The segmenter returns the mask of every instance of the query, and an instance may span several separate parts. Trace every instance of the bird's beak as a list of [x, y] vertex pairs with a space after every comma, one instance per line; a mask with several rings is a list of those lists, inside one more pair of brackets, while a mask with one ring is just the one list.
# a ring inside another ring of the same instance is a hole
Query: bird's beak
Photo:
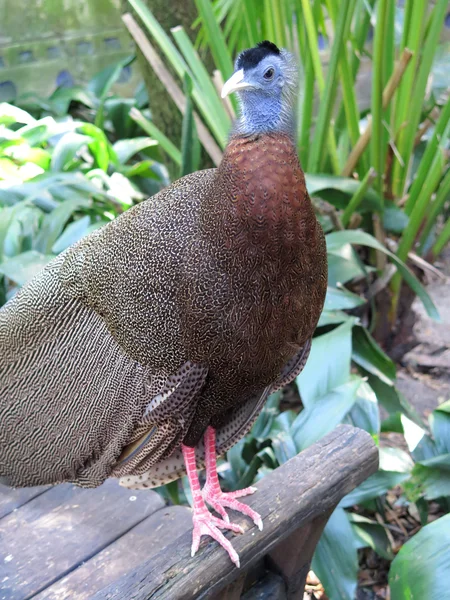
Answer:
[[230, 94], [234, 92], [239, 90], [246, 89], [254, 87], [253, 85], [245, 81], [244, 80], [244, 70], [240, 69], [234, 73], [230, 79], [224, 84], [221, 94], [222, 98], [224, 98]]

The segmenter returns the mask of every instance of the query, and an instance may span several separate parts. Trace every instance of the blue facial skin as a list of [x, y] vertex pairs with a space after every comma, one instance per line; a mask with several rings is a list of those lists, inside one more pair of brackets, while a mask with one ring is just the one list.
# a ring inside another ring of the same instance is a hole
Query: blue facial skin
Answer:
[[293, 137], [295, 128], [292, 105], [295, 98], [296, 84], [289, 56], [268, 55], [264, 58], [254, 67], [244, 70], [244, 81], [253, 87], [237, 90], [240, 103], [240, 115], [235, 126], [235, 132], [244, 135], [256, 135], [264, 133], [277, 132], [286, 133]]

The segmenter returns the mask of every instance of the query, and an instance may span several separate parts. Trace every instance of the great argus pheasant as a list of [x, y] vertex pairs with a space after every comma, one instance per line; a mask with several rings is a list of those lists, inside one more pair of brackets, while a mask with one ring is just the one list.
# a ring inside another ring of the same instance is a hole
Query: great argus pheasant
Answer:
[[[294, 143], [298, 72], [293, 55], [267, 41], [238, 55], [233, 76], [224, 84], [222, 96], [237, 92], [241, 110], [218, 168], [189, 174], [94, 232], [55, 258], [0, 311], [0, 477], [11, 487], [71, 482], [84, 487], [97, 487], [109, 477], [118, 477], [127, 488], [154, 487], [188, 474], [193, 498], [193, 554], [198, 548], [201, 535], [209, 535], [219, 542], [238, 566], [240, 558], [220, 529], [242, 530], [228, 519], [226, 508], [244, 512], [262, 529], [261, 517], [237, 498], [255, 492], [254, 488], [223, 494], [216, 471], [216, 455], [221, 455], [249, 431], [269, 394], [297, 377], [307, 360], [312, 336], [325, 300], [327, 277], [326, 250], [323, 232], [315, 217]], [[202, 491], [196, 470], [206, 466], [206, 483]], [[215, 517], [207, 510], [206, 502], [218, 513]]]

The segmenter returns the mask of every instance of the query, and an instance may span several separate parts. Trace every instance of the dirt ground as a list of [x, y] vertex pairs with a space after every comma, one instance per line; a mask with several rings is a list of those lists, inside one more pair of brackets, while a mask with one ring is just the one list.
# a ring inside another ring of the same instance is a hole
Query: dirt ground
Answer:
[[414, 328], [414, 334], [419, 344], [403, 356], [398, 374], [398, 387], [419, 412], [426, 416], [439, 404], [450, 398], [450, 249], [447, 249], [438, 265], [445, 278], [432, 281], [427, 287], [429, 293], [437, 307], [442, 321], [438, 324], [427, 316], [421, 302], [416, 299], [413, 305], [417, 318]]

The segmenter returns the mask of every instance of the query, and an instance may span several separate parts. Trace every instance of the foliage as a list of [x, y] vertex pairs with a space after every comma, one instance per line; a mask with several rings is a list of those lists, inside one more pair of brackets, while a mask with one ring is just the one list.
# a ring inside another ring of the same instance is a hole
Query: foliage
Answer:
[[[399, 23], [395, 11], [395, 3], [387, 0], [334, 0], [264, 2], [262, 12], [260, 0], [217, 0], [212, 3], [206, 0], [196, 0], [201, 27], [199, 42], [213, 57], [220, 80], [226, 80], [233, 71], [232, 55], [266, 37], [298, 54], [303, 74], [299, 108], [298, 149], [303, 164], [310, 175], [327, 173], [334, 174], [337, 190], [342, 176], [351, 176], [355, 187], [351, 200], [342, 205], [340, 194], [330, 194], [329, 200], [339, 212], [346, 227], [354, 227], [356, 212], [363, 217], [363, 226], [385, 245], [386, 233], [399, 234], [395, 242], [397, 256], [404, 262], [412, 250], [433, 258], [449, 238], [450, 228], [439, 229], [440, 216], [446, 214], [450, 183], [445, 153], [448, 144], [450, 105], [448, 93], [438, 96], [436, 86], [429, 91], [427, 86], [447, 8], [447, 0], [438, 0], [432, 10], [427, 11], [427, 3], [408, 0], [405, 4], [401, 38], [394, 44]], [[220, 146], [225, 147], [235, 99], [227, 105], [223, 104], [198, 54], [181, 27], [172, 29], [173, 43], [141, 0], [129, 0], [151, 37], [181, 80], [187, 72], [192, 82], [192, 98], [197, 109]], [[354, 84], [367, 61], [372, 68], [372, 94], [369, 114], [358, 107]], [[395, 326], [401, 283], [404, 274], [397, 271], [391, 283], [393, 293], [389, 315], [391, 326]], [[376, 207], [371, 215], [365, 215], [363, 199], [376, 198]], [[375, 38], [371, 49], [366, 43], [371, 24], [375, 24]], [[323, 69], [319, 40], [326, 46], [327, 70]], [[378, 267], [385, 263], [376, 252]], [[316, 95], [321, 100], [317, 112]]]
[[[168, 184], [167, 172], [161, 161], [160, 146], [156, 140], [144, 135], [144, 131], [129, 116], [130, 109], [139, 107], [150, 117], [142, 92], [132, 101], [111, 96], [110, 90], [126, 62], [121, 62], [106, 69], [94, 78], [86, 91], [76, 88], [59, 88], [48, 100], [23, 98], [19, 103], [33, 111], [35, 116], [19, 107], [4, 103], [0, 105], [0, 305], [4, 302], [53, 257], [91, 231], [103, 225], [134, 204], [146, 198]], [[63, 113], [70, 109], [84, 115], [84, 120]], [[122, 137], [128, 133], [136, 136], [131, 138]]]

